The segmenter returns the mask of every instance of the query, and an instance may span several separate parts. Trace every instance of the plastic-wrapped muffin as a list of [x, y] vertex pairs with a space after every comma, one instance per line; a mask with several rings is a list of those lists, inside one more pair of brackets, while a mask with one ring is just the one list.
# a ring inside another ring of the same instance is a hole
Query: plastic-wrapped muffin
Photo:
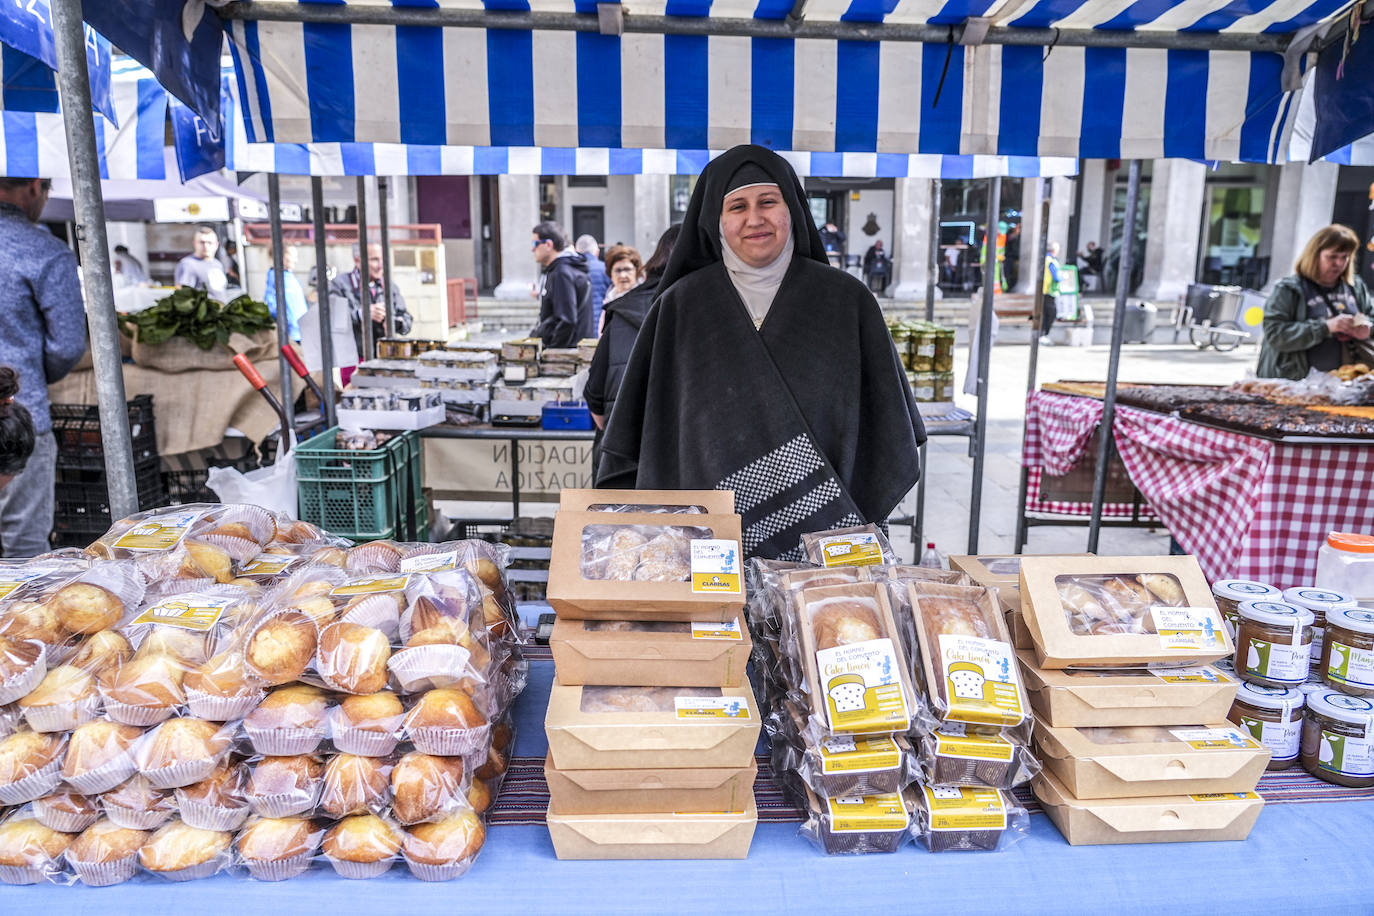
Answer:
[[401, 723], [404, 716], [404, 709], [398, 697], [388, 690], [371, 694], [346, 697], [334, 711], [331, 720], [331, 737], [336, 748], [346, 753], [370, 756], [384, 756], [392, 752], [398, 742]]
[[71, 665], [63, 665], [49, 669], [38, 687], [18, 701], [26, 720], [35, 731], [48, 732], [69, 731], [95, 718], [99, 714], [100, 702], [93, 676], [89, 672]]
[[380, 630], [352, 623], [338, 622], [326, 627], [320, 635], [316, 666], [317, 671], [328, 686], [349, 694], [373, 694], [386, 687], [388, 675], [387, 662], [391, 655], [388, 637]]
[[308, 818], [293, 817], [289, 818], [255, 818], [238, 835], [237, 844], [239, 855], [250, 874], [258, 880], [277, 881], [296, 877], [307, 870], [323, 836], [323, 830]]
[[465, 797], [463, 788], [464, 764], [461, 757], [445, 757], [414, 751], [403, 756], [392, 770], [390, 776], [393, 810], [398, 821], [403, 824], [413, 824], [438, 818], [462, 806]]
[[183, 683], [187, 706], [192, 715], [212, 721], [226, 722], [244, 717], [260, 703], [266, 693], [248, 675], [239, 656], [231, 652], [223, 652], [214, 656], [202, 665], [186, 673]]
[[490, 781], [476, 777], [472, 782], [467, 794], [467, 800], [470, 807], [479, 815], [484, 814], [490, 806], [492, 801], [492, 793]]
[[0, 824], [0, 882], [17, 885], [36, 884], [54, 877], [61, 870], [61, 858], [74, 836], [48, 828], [32, 817], [16, 816]]
[[391, 541], [379, 540], [356, 546], [348, 550], [346, 567], [351, 574], [360, 575], [395, 572], [400, 571], [400, 563], [403, 551], [398, 545]]
[[213, 772], [230, 748], [232, 732], [219, 723], [188, 717], [168, 720], [149, 733], [135, 753], [140, 772], [155, 786], [166, 789], [186, 786], [206, 778]]
[[389, 799], [389, 781], [392, 765], [387, 758], [340, 754], [332, 758], [325, 767], [322, 790], [319, 799], [319, 810], [334, 820], [353, 815], [378, 812], [385, 808]]
[[210, 643], [206, 633], [189, 630], [182, 627], [163, 625], [156, 625], [145, 628], [135, 656], [142, 657], [154, 655], [170, 655], [182, 661], [187, 668], [202, 664], [208, 659]]
[[327, 697], [321, 689], [305, 685], [293, 685], [272, 690], [243, 721], [244, 731], [258, 753], [270, 756], [285, 756], [312, 753], [324, 738], [327, 731]]
[[66, 735], [21, 730], [0, 741], [0, 805], [19, 805], [49, 794], [60, 783]]
[[139, 863], [149, 872], [172, 881], [194, 880], [208, 877], [228, 865], [231, 857], [228, 853], [233, 837], [229, 832], [208, 830], [192, 827], [177, 818], [161, 826], [138, 851]]
[[467, 692], [457, 688], [444, 688], [427, 691], [407, 714], [405, 721], [405, 731], [417, 749], [425, 753], [452, 756], [471, 754], [486, 745], [490, 729], [485, 716], [477, 707]]
[[265, 757], [252, 767], [247, 786], [247, 799], [254, 813], [262, 817], [279, 818], [301, 815], [313, 809], [318, 801], [322, 787], [323, 768], [318, 760], [308, 755]]
[[0, 636], [0, 705], [11, 703], [28, 694], [40, 684], [47, 670], [45, 645], [37, 640], [20, 640]]
[[403, 841], [404, 856], [411, 871], [418, 879], [429, 881], [451, 880], [463, 874], [472, 865], [485, 840], [485, 829], [480, 819], [473, 811], [464, 810], [440, 821], [415, 825], [406, 829]]
[[316, 651], [318, 640], [318, 633], [315, 621], [298, 610], [285, 610], [261, 620], [249, 639], [245, 651], [245, 663], [251, 673], [268, 685], [281, 685], [296, 680], [307, 668]]
[[356, 596], [349, 601], [338, 614], [341, 621], [373, 628], [381, 631], [389, 637], [397, 636], [404, 599], [402, 592], [392, 592]]
[[91, 634], [116, 626], [124, 615], [125, 607], [120, 597], [110, 590], [89, 582], [73, 582], [57, 590], [47, 603], [64, 631], [76, 634]]
[[127, 780], [137, 769], [133, 751], [136, 743], [145, 732], [140, 728], [103, 719], [97, 719], [80, 726], [71, 734], [62, 768], [62, 779], [79, 792], [92, 795], [110, 790]]
[[195, 539], [188, 539], [183, 542], [183, 552], [177, 576], [184, 578], [212, 578], [219, 583], [227, 583], [234, 578], [232, 557], [222, 546]]
[[93, 673], [98, 676], [111, 667], [119, 664], [133, 657], [133, 649], [124, 635], [115, 630], [102, 630], [84, 639], [79, 645], [76, 652], [67, 663], [71, 665]]
[[70, 791], [59, 791], [35, 800], [32, 805], [35, 818], [48, 827], [66, 833], [79, 833], [100, 819], [101, 811], [95, 799]]
[[178, 657], [166, 654], [140, 655], [107, 670], [99, 677], [98, 688], [103, 698], [106, 715], [115, 721], [134, 726], [150, 726], [170, 718], [184, 702], [183, 680], [186, 666]]
[[131, 879], [137, 871], [138, 851], [152, 835], [147, 831], [125, 828], [107, 819], [101, 819], [90, 826], [66, 847], [65, 858], [83, 884], [94, 887], [112, 886]]
[[485, 761], [474, 771], [474, 775], [482, 779], [493, 779], [506, 771], [508, 764], [507, 754], [493, 745], [488, 751]]
[[108, 818], [119, 826], [129, 829], [148, 831], [155, 829], [170, 819], [176, 810], [175, 800], [171, 791], [157, 788], [141, 775], [136, 775], [118, 787], [101, 795], [100, 802]]
[[204, 829], [231, 831], [237, 829], [247, 819], [250, 810], [246, 792], [246, 776], [243, 765], [236, 763], [228, 763], [218, 767], [206, 778], [190, 785], [176, 789], [177, 806], [182, 819], [191, 826]]
[[323, 853], [340, 876], [347, 878], [373, 878], [385, 873], [392, 865], [401, 848], [400, 830], [376, 815], [369, 814], [350, 817], [336, 823], [325, 836], [322, 845]]
[[335, 603], [325, 594], [299, 597], [292, 600], [287, 610], [303, 614], [316, 624], [316, 628], [321, 628], [333, 623], [337, 615], [337, 609]]
[[29, 600], [14, 600], [0, 610], [0, 635], [16, 640], [34, 640], [49, 645], [55, 645], [62, 641], [64, 630], [52, 608], [47, 604]]

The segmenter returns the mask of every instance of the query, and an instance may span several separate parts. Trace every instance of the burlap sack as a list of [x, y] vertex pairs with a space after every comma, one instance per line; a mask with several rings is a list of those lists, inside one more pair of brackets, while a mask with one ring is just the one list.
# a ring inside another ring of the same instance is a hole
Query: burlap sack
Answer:
[[226, 347], [217, 346], [208, 351], [202, 350], [187, 338], [176, 336], [159, 345], [150, 345], [135, 339], [132, 344], [132, 355], [134, 363], [142, 367], [168, 373], [178, 373], [192, 371], [217, 371], [234, 369], [233, 358], [237, 353], [245, 353], [253, 362], [270, 357], [276, 351], [276, 332], [272, 329], [265, 329], [250, 336], [239, 334], [232, 334]]

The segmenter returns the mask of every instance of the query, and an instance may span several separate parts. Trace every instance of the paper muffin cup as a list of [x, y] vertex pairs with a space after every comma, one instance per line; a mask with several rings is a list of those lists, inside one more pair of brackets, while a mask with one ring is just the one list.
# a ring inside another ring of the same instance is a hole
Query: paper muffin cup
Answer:
[[264, 881], [277, 881], [286, 880], [299, 876], [309, 869], [314, 854], [307, 852], [292, 857], [274, 860], [257, 860], [243, 857], [242, 861], [252, 878]]
[[143, 769], [140, 771], [152, 786], [161, 789], [172, 789], [187, 786], [207, 778], [217, 767], [217, 758], [203, 760], [182, 761], [163, 767]]
[[104, 707], [105, 714], [111, 719], [121, 724], [144, 727], [155, 725], [173, 717], [177, 708], [176, 704], [165, 706], [146, 706], [126, 704], [105, 696]]
[[244, 724], [244, 731], [256, 752], [265, 756], [292, 756], [312, 753], [324, 739], [326, 731], [323, 727], [305, 728], [280, 728], [260, 729]]
[[66, 859], [80, 881], [88, 887], [103, 887], [117, 885], [133, 878], [137, 870], [137, 852], [123, 858], [106, 862], [82, 862], [68, 855]]
[[262, 551], [262, 545], [250, 539], [229, 535], [219, 535], [205, 534], [196, 536], [195, 540], [218, 547], [226, 552], [231, 560], [238, 564], [243, 564], [257, 556]]
[[0, 682], [0, 706], [14, 702], [31, 693], [40, 684], [47, 672], [47, 646], [34, 640], [27, 640], [41, 645], [39, 655], [28, 668]]
[[208, 803], [202, 800], [189, 798], [179, 789], [176, 796], [181, 819], [190, 826], [202, 829], [228, 832], [235, 830], [243, 824], [250, 812], [249, 806], [233, 807]]
[[218, 580], [210, 577], [191, 577], [181, 578], [170, 575], [156, 579], [149, 584], [145, 598], [145, 603], [153, 603], [176, 595], [194, 593], [202, 593], [207, 589], [219, 585]]
[[394, 597], [390, 594], [375, 594], [366, 596], [355, 605], [344, 612], [339, 620], [372, 628], [382, 631], [393, 641], [398, 635], [400, 620], [400, 610]]
[[118, 826], [125, 829], [149, 831], [153, 830], [170, 820], [174, 812], [169, 809], [157, 809], [137, 811], [132, 809], [102, 801], [102, 807], [109, 820]]
[[69, 777], [64, 777], [64, 781], [77, 792], [86, 795], [96, 795], [113, 789], [124, 782], [138, 770], [131, 749], [97, 768]]
[[404, 693], [412, 693], [435, 688], [451, 687], [460, 683], [468, 673], [471, 652], [459, 645], [436, 644], [403, 649], [394, 653], [388, 661], [388, 666]]
[[340, 752], [367, 757], [383, 757], [392, 753], [399, 742], [399, 736], [393, 732], [369, 730], [339, 723], [336, 718], [332, 739], [335, 748]]
[[42, 799], [36, 799], [33, 805], [34, 818], [40, 823], [53, 830], [66, 833], [80, 833], [100, 819], [99, 810], [89, 813], [62, 811], [45, 804]]
[[203, 530], [208, 532], [232, 523], [244, 524], [250, 531], [260, 549], [275, 539], [278, 531], [276, 521], [271, 513], [259, 506], [247, 504], [228, 504], [214, 520], [206, 524]]
[[16, 704], [5, 706], [0, 706], [0, 739], [7, 737], [18, 729], [20, 722], [24, 721], [23, 711]]
[[351, 574], [387, 573], [400, 571], [401, 552], [391, 545], [374, 542], [357, 546], [348, 551], [346, 567]]
[[296, 816], [315, 808], [321, 793], [323, 785], [322, 781], [316, 781], [309, 789], [305, 790], [254, 796], [249, 797], [249, 804], [254, 812], [260, 816], [270, 818], [283, 818]]
[[46, 879], [51, 866], [18, 866], [0, 865], [0, 882], [12, 885], [31, 885], [41, 883]]
[[378, 877], [390, 870], [395, 860], [394, 856], [373, 862], [359, 862], [335, 858], [326, 855], [325, 857], [341, 877], [352, 879], [366, 879]]
[[409, 857], [404, 856], [406, 863], [413, 876], [423, 881], [438, 882], [456, 879], [466, 873], [473, 863], [473, 859], [466, 859], [440, 865], [416, 862]]
[[259, 690], [236, 697], [223, 697], [205, 693], [194, 689], [185, 690], [187, 708], [192, 716], [210, 721], [221, 722], [235, 721], [242, 718], [255, 709], [265, 696], [265, 691]]
[[33, 801], [50, 793], [60, 783], [62, 761], [60, 756], [30, 775], [0, 786], [0, 804], [9, 805], [18, 805]]
[[24, 708], [24, 716], [30, 727], [35, 731], [47, 733], [51, 732], [70, 731], [94, 719], [99, 715], [101, 704], [99, 695], [92, 695], [67, 704], [47, 706], [30, 706]]
[[489, 740], [490, 726], [484, 725], [474, 728], [437, 727], [436, 726], [406, 727], [406, 733], [417, 750], [423, 753], [439, 756], [462, 756], [476, 753], [484, 749]]
[[192, 881], [210, 877], [220, 870], [225, 863], [225, 858], [222, 853], [205, 862], [180, 869], [161, 871], [148, 869], [149, 873], [174, 882]]

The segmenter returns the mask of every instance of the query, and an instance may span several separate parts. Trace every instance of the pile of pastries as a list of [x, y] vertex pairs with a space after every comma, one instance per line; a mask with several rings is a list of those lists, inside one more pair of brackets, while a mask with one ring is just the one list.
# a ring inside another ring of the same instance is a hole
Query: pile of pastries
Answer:
[[111, 885], [145, 874], [181, 882], [233, 869], [263, 880], [283, 880], [322, 866], [349, 878], [374, 878], [402, 862], [421, 880], [448, 880], [468, 870], [485, 841], [484, 815], [497, 794], [514, 738], [509, 709], [526, 678], [514, 605], [505, 579], [506, 547], [479, 541], [409, 544], [381, 541], [356, 545], [253, 506], [195, 505], [143, 513], [120, 522], [85, 551], [67, 550], [0, 567], [0, 882]]

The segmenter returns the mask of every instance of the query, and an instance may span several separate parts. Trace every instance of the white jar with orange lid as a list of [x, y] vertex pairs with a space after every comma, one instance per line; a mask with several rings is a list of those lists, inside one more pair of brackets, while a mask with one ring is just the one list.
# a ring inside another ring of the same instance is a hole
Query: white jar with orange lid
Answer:
[[1374, 535], [1340, 532], [1331, 532], [1319, 550], [1315, 581], [1315, 586], [1331, 589], [1359, 599], [1374, 599]]

